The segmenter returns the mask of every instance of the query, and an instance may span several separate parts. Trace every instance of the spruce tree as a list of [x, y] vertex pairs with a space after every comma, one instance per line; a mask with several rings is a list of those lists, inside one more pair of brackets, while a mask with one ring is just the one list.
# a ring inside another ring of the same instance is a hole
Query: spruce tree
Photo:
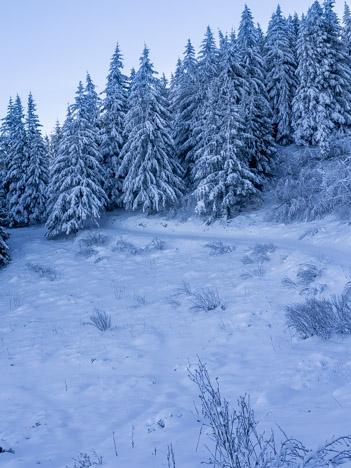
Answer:
[[117, 206], [122, 187], [122, 180], [117, 177], [117, 173], [121, 162], [120, 155], [124, 140], [123, 136], [127, 101], [127, 77], [122, 73], [123, 65], [123, 58], [118, 43], [111, 60], [109, 72], [107, 79], [107, 84], [104, 92], [105, 96], [102, 105], [102, 112], [99, 120], [100, 132], [100, 149], [103, 160], [103, 165], [105, 173], [104, 182], [104, 189], [108, 198], [108, 210]]
[[63, 134], [62, 133], [62, 129], [58, 120], [57, 119], [53, 133], [50, 136], [50, 146], [49, 144], [50, 149], [49, 160], [51, 166], [52, 161], [56, 158], [58, 151], [59, 146], [62, 139]]
[[140, 207], [147, 213], [160, 211], [171, 203], [176, 203], [181, 195], [182, 185], [180, 168], [173, 158], [174, 148], [170, 127], [171, 117], [167, 109], [167, 104], [160, 92], [160, 86], [149, 58], [149, 51], [145, 45], [140, 61], [140, 67], [133, 80], [128, 101], [128, 110], [125, 129], [126, 141], [121, 153], [122, 162], [118, 174], [124, 178], [121, 200], [126, 209], [134, 210]]
[[296, 66], [293, 54], [289, 40], [289, 30], [287, 22], [283, 16], [279, 5], [272, 17], [268, 27], [266, 42], [264, 48], [267, 72], [267, 89], [272, 111], [272, 121], [276, 141], [281, 144], [287, 144], [291, 142], [292, 136], [292, 107], [293, 93], [296, 87], [296, 81], [295, 74]]
[[102, 187], [104, 174], [101, 164], [101, 159], [97, 144], [97, 129], [93, 119], [96, 114], [91, 102], [91, 95], [85, 94], [83, 86], [80, 81], [78, 88], [74, 105], [68, 108], [67, 117], [63, 129], [63, 136], [59, 147], [57, 156], [53, 163], [51, 171], [51, 179], [49, 189], [50, 198], [49, 203], [49, 217], [46, 225], [48, 229], [47, 237], [51, 238], [61, 233], [69, 234], [74, 233], [83, 228], [85, 221], [89, 220], [98, 225], [97, 221], [100, 217], [108, 200]]
[[345, 2], [344, 7], [343, 24], [342, 35], [342, 39], [347, 53], [350, 58], [351, 54], [351, 14], [349, 5]]
[[28, 99], [27, 115], [25, 124], [26, 128], [26, 143], [27, 161], [22, 173], [22, 177], [24, 189], [20, 202], [23, 208], [24, 222], [26, 224], [40, 223], [43, 219], [46, 209], [48, 177], [48, 154], [41, 133], [39, 119], [36, 113], [36, 105], [30, 92]]
[[7, 217], [8, 217], [7, 197], [9, 186], [9, 179], [7, 178], [9, 159], [9, 140], [10, 130], [13, 126], [14, 104], [12, 98], [10, 98], [6, 117], [2, 119], [2, 124], [0, 130], [0, 223], [8, 223]]
[[11, 121], [9, 125], [7, 145], [7, 164], [5, 178], [5, 184], [7, 196], [8, 223], [11, 227], [25, 225], [28, 221], [28, 215], [24, 205], [23, 195], [26, 188], [24, 175], [28, 169], [28, 156], [27, 137], [24, 122], [24, 116], [23, 109], [20, 97], [17, 95], [15, 102], [11, 111]]
[[351, 125], [351, 70], [345, 47], [340, 38], [340, 29], [337, 16], [333, 10], [334, 0], [325, 0], [323, 9], [316, 0], [309, 10], [306, 18], [301, 24], [298, 45], [298, 57], [299, 63], [297, 71], [299, 80], [299, 84], [293, 104], [294, 114], [295, 140], [297, 144], [312, 145], [318, 145], [324, 155], [328, 154], [331, 136], [338, 131], [346, 131]]
[[177, 67], [178, 73], [175, 74], [175, 83], [172, 89], [172, 109], [174, 117], [173, 124], [173, 134], [175, 145], [177, 158], [183, 167], [186, 177], [189, 173], [189, 156], [194, 148], [193, 129], [198, 100], [197, 91], [197, 64], [195, 56], [195, 51], [189, 39], [184, 52], [184, 57]]
[[275, 152], [273, 136], [273, 130], [271, 122], [271, 109], [269, 103], [265, 85], [265, 66], [258, 45], [258, 35], [250, 9], [246, 5], [241, 18], [238, 35], [237, 44], [239, 56], [239, 62], [244, 72], [245, 80], [245, 86], [241, 104], [245, 129], [244, 144], [250, 166], [260, 179], [265, 175], [269, 174], [271, 170], [271, 160]]
[[244, 131], [240, 105], [244, 84], [243, 70], [238, 63], [235, 45], [222, 35], [220, 39], [220, 47], [218, 63], [218, 77], [212, 82], [208, 98], [204, 107], [205, 112], [202, 122], [202, 126], [195, 155], [194, 178], [196, 185], [194, 193], [197, 200], [196, 211], [200, 214], [208, 214], [212, 217], [223, 215], [230, 217], [233, 209], [249, 195], [256, 192], [255, 185], [258, 181], [250, 168], [243, 146], [243, 137]]
[[187, 164], [189, 165], [190, 179], [190, 185], [194, 184], [194, 167], [198, 154], [198, 145], [201, 140], [201, 134], [206, 124], [204, 120], [209, 99], [211, 99], [213, 81], [218, 73], [218, 51], [214, 36], [209, 26], [208, 26], [198, 54], [197, 68], [196, 85], [195, 106], [194, 113], [192, 117], [192, 136], [191, 140], [192, 146], [191, 150], [187, 153]]

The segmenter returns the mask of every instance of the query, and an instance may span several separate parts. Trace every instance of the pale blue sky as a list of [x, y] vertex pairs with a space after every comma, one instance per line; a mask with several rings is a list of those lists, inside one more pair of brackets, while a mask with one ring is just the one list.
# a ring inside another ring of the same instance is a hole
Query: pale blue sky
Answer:
[[[157, 70], [168, 75], [173, 71], [178, 57], [182, 55], [186, 41], [190, 38], [197, 50], [208, 23], [214, 31], [237, 29], [245, 2], [250, 7], [256, 20], [265, 29], [278, 1], [272, 0], [176, 0], [0, 0], [0, 117], [5, 116], [9, 97], [18, 94], [26, 101], [28, 93], [32, 92], [37, 103], [39, 116], [46, 132], [51, 131], [57, 118], [63, 121], [68, 101], [72, 103], [78, 81], [84, 78], [88, 70], [99, 91], [103, 90], [111, 56], [118, 41], [125, 58], [125, 72], [129, 73], [131, 66], [137, 66], [144, 43], [150, 47], [150, 56]], [[280, 0], [284, 14], [296, 12], [300, 14], [308, 9], [313, 1], [299, 0]], [[336, 12], [342, 14], [344, 1], [336, 0]]]

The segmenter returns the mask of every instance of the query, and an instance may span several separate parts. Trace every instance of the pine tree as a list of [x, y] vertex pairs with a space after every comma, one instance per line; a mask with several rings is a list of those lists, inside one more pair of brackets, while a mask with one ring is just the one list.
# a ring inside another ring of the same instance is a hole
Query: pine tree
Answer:
[[23, 204], [24, 200], [23, 195], [25, 191], [25, 178], [22, 176], [28, 171], [28, 156], [27, 137], [24, 122], [24, 116], [22, 104], [19, 96], [17, 95], [15, 102], [11, 111], [11, 122], [8, 122], [9, 126], [7, 144], [7, 165], [5, 177], [5, 184], [7, 195], [8, 222], [11, 227], [16, 226], [25, 225], [28, 221], [28, 215]]
[[59, 146], [63, 136], [62, 129], [58, 120], [56, 122], [55, 128], [53, 132], [50, 136], [50, 143], [49, 148], [50, 146], [50, 152], [49, 156], [50, 164], [56, 158], [58, 151]]
[[263, 57], [266, 42], [266, 38], [260, 25], [261, 24], [257, 24], [256, 31], [257, 29], [257, 46], [259, 51], [262, 55]]
[[325, 156], [329, 150], [331, 136], [338, 131], [345, 131], [351, 125], [351, 70], [344, 45], [340, 39], [340, 29], [337, 17], [333, 10], [334, 0], [325, 0], [323, 9], [316, 0], [309, 10], [306, 18], [301, 24], [298, 45], [298, 55], [299, 63], [297, 71], [299, 79], [299, 84], [293, 104], [294, 114], [295, 140], [297, 144], [318, 145]]
[[78, 88], [74, 105], [68, 108], [67, 117], [63, 129], [63, 137], [59, 147], [57, 156], [53, 163], [51, 171], [51, 179], [49, 189], [50, 198], [49, 203], [49, 217], [46, 225], [48, 229], [47, 237], [51, 238], [60, 233], [70, 234], [82, 229], [86, 220], [91, 220], [96, 226], [108, 199], [102, 187], [104, 174], [100, 162], [101, 158], [97, 147], [97, 128], [93, 120], [95, 113], [91, 103], [91, 95], [85, 94], [83, 86], [80, 81]]
[[26, 144], [27, 162], [22, 174], [22, 183], [24, 187], [23, 195], [21, 195], [20, 202], [23, 208], [23, 220], [25, 224], [40, 223], [43, 219], [46, 209], [48, 176], [48, 156], [41, 133], [39, 119], [36, 113], [36, 105], [30, 92], [28, 99], [28, 106], [26, 122]]
[[12, 98], [10, 98], [6, 117], [2, 120], [2, 124], [0, 130], [0, 219], [1, 223], [6, 223], [8, 215], [7, 213], [8, 209], [7, 204], [7, 197], [9, 186], [9, 181], [7, 177], [9, 161], [9, 140], [10, 130], [13, 124], [14, 106]]
[[256, 192], [254, 184], [257, 183], [256, 177], [250, 169], [243, 147], [242, 138], [244, 131], [240, 105], [244, 85], [243, 70], [238, 63], [235, 46], [226, 36], [221, 35], [218, 65], [218, 76], [212, 83], [204, 109], [205, 113], [202, 122], [202, 126], [195, 155], [194, 178], [196, 185], [194, 193], [197, 200], [196, 211], [200, 214], [210, 214], [213, 218], [222, 215], [231, 216], [232, 209], [249, 195]]
[[126, 117], [125, 135], [127, 139], [121, 153], [122, 161], [119, 172], [124, 179], [121, 200], [126, 209], [136, 210], [140, 206], [145, 213], [162, 210], [168, 203], [176, 203], [181, 195], [182, 183], [180, 177], [181, 171], [178, 165], [172, 158], [174, 150], [170, 127], [171, 118], [165, 101], [160, 92], [160, 86], [149, 58], [149, 51], [145, 45], [140, 61], [140, 67], [134, 78], [128, 101], [129, 110]]
[[258, 47], [258, 35], [250, 9], [246, 5], [241, 18], [238, 35], [237, 44], [239, 56], [239, 62], [244, 71], [245, 81], [245, 86], [241, 105], [243, 114], [245, 133], [243, 142], [247, 153], [247, 157], [250, 162], [250, 166], [259, 177], [269, 174], [271, 169], [271, 160], [274, 154], [274, 150], [273, 131], [271, 121], [271, 109], [268, 100], [265, 84], [265, 66]]
[[198, 145], [201, 140], [201, 134], [207, 123], [202, 120], [205, 118], [207, 105], [212, 93], [212, 88], [213, 82], [218, 73], [218, 51], [213, 33], [208, 26], [198, 54], [196, 82], [195, 108], [192, 118], [192, 136], [191, 140], [192, 148], [187, 154], [187, 163], [189, 167], [190, 177], [190, 185], [194, 184], [194, 167], [198, 154]]
[[292, 105], [293, 93], [296, 87], [296, 80], [295, 75], [296, 65], [289, 40], [289, 30], [287, 22], [282, 15], [279, 5], [276, 11], [272, 16], [268, 28], [266, 41], [264, 49], [266, 62], [266, 66], [268, 71], [267, 78], [267, 90], [272, 110], [272, 120], [276, 141], [281, 144], [287, 144], [291, 142], [292, 134]]
[[10, 261], [9, 248], [7, 242], [9, 236], [4, 229], [0, 226], [0, 268], [6, 266], [9, 262]]
[[189, 157], [194, 147], [193, 132], [193, 128], [198, 99], [197, 92], [197, 64], [195, 56], [195, 51], [189, 39], [185, 48], [184, 57], [183, 61], [179, 62], [172, 89], [172, 111], [174, 116], [173, 127], [173, 136], [175, 144], [177, 158], [180, 162], [187, 176], [189, 172]]
[[105, 97], [103, 101], [102, 110], [99, 123], [100, 129], [100, 149], [103, 159], [103, 166], [105, 171], [104, 184], [104, 189], [108, 198], [108, 210], [117, 206], [122, 187], [122, 180], [117, 177], [118, 170], [121, 163], [120, 156], [121, 150], [124, 143], [124, 139], [123, 135], [127, 102], [127, 77], [122, 73], [123, 65], [123, 58], [118, 43], [112, 57], [105, 91]]
[[345, 1], [344, 10], [343, 20], [342, 39], [343, 43], [345, 47], [347, 53], [350, 58], [351, 54], [351, 16], [350, 9], [347, 3]]

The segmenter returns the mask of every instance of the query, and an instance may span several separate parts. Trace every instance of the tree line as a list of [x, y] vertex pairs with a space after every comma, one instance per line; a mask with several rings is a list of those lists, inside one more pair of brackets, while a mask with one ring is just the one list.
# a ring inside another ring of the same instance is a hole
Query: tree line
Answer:
[[[235, 209], [261, 190], [264, 181], [270, 174], [278, 145], [294, 144], [319, 146], [322, 155], [328, 156], [332, 136], [349, 132], [351, 125], [351, 13], [346, 3], [342, 27], [334, 10], [334, 0], [325, 0], [322, 5], [316, 0], [305, 15], [284, 16], [279, 5], [272, 16], [266, 33], [255, 23], [250, 9], [245, 6], [237, 33], [220, 33], [217, 41], [210, 27], [206, 31], [198, 55], [189, 39], [169, 83], [164, 75], [158, 78], [145, 45], [138, 69], [127, 76], [123, 72], [123, 57], [118, 44], [112, 57], [105, 91], [99, 96], [89, 73], [84, 84], [79, 83], [73, 104], [68, 106], [66, 119], [62, 127], [58, 122], [52, 136], [43, 138], [34, 100], [29, 94], [26, 116], [19, 96], [10, 100], [7, 114], [2, 123], [0, 137], [0, 223], [13, 227], [45, 222], [49, 239], [61, 233], [69, 234], [83, 228], [86, 219], [96, 223], [104, 211], [120, 207], [152, 214], [191, 199], [197, 213], [211, 218], [232, 216]], [[4, 232], [0, 236], [6, 244]]]

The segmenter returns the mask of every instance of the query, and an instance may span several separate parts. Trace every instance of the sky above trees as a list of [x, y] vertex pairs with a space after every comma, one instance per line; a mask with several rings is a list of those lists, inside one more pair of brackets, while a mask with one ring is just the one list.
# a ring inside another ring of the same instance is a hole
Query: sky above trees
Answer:
[[[1, 41], [0, 56], [2, 72], [0, 76], [0, 116], [5, 117], [9, 97], [18, 93], [25, 98], [31, 90], [36, 99], [39, 115], [45, 132], [51, 132], [57, 118], [63, 122], [68, 102], [73, 102], [76, 85], [89, 71], [100, 92], [104, 89], [110, 60], [118, 40], [124, 57], [125, 71], [129, 75], [130, 67], [139, 67], [139, 58], [145, 42], [150, 49], [150, 57], [157, 71], [169, 75], [175, 68], [177, 58], [182, 57], [186, 42], [189, 37], [197, 51], [208, 24], [216, 33], [219, 28], [225, 31], [238, 28], [241, 13], [245, 5], [245, 0], [219, 0], [215, 2], [208, 0], [135, 0], [128, 2], [117, 0], [62, 0], [58, 2], [43, 0], [15, 0], [1, 3], [0, 34]], [[265, 31], [271, 14], [276, 10], [277, 0], [248, 0], [248, 5], [252, 11], [256, 22], [260, 23]], [[306, 12], [312, 1], [304, 0], [280, 0], [280, 4], [284, 14]], [[343, 10], [343, 0], [336, 0], [335, 10], [341, 18]]]

